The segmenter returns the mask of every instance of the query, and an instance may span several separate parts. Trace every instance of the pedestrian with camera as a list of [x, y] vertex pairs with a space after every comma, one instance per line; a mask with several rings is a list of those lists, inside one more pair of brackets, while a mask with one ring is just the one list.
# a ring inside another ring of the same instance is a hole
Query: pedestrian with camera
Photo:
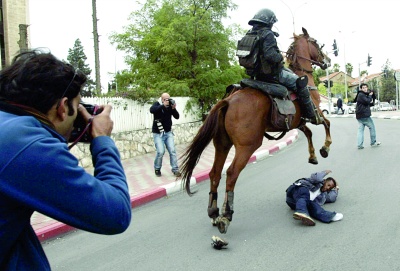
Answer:
[[286, 202], [291, 209], [295, 211], [293, 215], [293, 219], [300, 220], [304, 225], [311, 226], [315, 226], [315, 222], [313, 218], [325, 223], [329, 223], [331, 222], [343, 220], [343, 214], [324, 210], [322, 207], [325, 203], [332, 203], [336, 201], [338, 195], [339, 187], [335, 179], [331, 177], [324, 179], [325, 176], [332, 172], [329, 170], [325, 170], [323, 171], [314, 173], [308, 178], [301, 178], [288, 187], [286, 191]]
[[370, 136], [370, 143], [371, 147], [373, 147], [381, 145], [381, 142], [376, 141], [376, 131], [374, 123], [371, 117], [371, 111], [370, 107], [374, 105], [375, 96], [373, 91], [369, 91], [367, 83], [362, 83], [356, 97], [356, 118], [359, 124], [358, 128], [357, 139], [357, 146], [359, 150], [364, 149], [363, 142], [364, 144], [364, 134], [365, 126], [369, 128]]
[[171, 99], [169, 93], [163, 93], [161, 96], [159, 101], [154, 102], [150, 109], [150, 113], [152, 113], [154, 118], [152, 129], [153, 137], [156, 150], [156, 156], [154, 161], [154, 165], [155, 175], [160, 178], [161, 172], [163, 156], [165, 152], [165, 148], [168, 150], [170, 158], [170, 164], [172, 172], [177, 178], [181, 176], [178, 165], [177, 156], [175, 148], [174, 139], [174, 135], [172, 131], [172, 117], [179, 120], [179, 113], [176, 109], [176, 104], [175, 100]]
[[[98, 106], [97, 115], [88, 113], [84, 106], [80, 105], [80, 92], [87, 79], [83, 72], [60, 60], [50, 53], [37, 50], [30, 50], [17, 55], [11, 64], [0, 71], [0, 148], [2, 152], [0, 160], [0, 270], [51, 270], [50, 265], [42, 247], [30, 223], [31, 216], [35, 211], [76, 228], [95, 233], [109, 235], [123, 233], [131, 222], [131, 212], [130, 197], [124, 171], [120, 159], [119, 151], [110, 137], [113, 127], [113, 122], [110, 117], [111, 105]], [[78, 160], [69, 150], [68, 145], [75, 121], [78, 115], [82, 116], [86, 123], [91, 136], [90, 147], [94, 169], [94, 177], [78, 165]]]

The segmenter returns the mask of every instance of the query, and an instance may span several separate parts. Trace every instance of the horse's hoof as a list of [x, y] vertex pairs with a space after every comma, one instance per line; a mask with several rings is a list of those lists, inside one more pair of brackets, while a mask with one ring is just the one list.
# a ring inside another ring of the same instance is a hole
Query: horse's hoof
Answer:
[[317, 165], [318, 163], [317, 159], [315, 158], [311, 159], [311, 157], [308, 162], [311, 164]]
[[218, 219], [214, 218], [211, 218], [211, 222], [212, 226], [217, 226], [217, 221], [216, 220]]
[[230, 222], [227, 218], [223, 217], [218, 217], [216, 221], [218, 229], [220, 232], [220, 233], [224, 234], [226, 233], [229, 226]]
[[327, 158], [328, 157], [329, 149], [330, 148], [323, 147], [320, 149], [320, 153], [323, 158]]
[[211, 244], [215, 249], [220, 250], [229, 244], [228, 243], [226, 240], [225, 240], [217, 236], [212, 236], [212, 242]]

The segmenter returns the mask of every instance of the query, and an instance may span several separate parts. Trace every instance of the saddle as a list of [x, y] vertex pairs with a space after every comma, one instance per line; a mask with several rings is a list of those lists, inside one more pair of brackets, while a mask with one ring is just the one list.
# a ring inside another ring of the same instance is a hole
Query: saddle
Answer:
[[243, 79], [240, 83], [242, 87], [249, 87], [260, 90], [270, 98], [272, 102], [271, 117], [270, 115], [272, 125], [278, 130], [285, 132], [290, 130], [291, 124], [293, 120], [296, 110], [291, 98], [294, 94], [285, 87], [279, 84], [260, 81], [255, 80], [251, 79]]

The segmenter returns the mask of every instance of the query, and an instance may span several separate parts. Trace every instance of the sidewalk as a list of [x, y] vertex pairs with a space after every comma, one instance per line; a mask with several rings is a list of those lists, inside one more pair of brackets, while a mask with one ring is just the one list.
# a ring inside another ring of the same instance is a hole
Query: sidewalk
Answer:
[[[147, 154], [124, 160], [122, 162], [127, 178], [129, 190], [131, 197], [131, 206], [134, 208], [177, 192], [182, 190], [182, 186], [180, 181], [175, 181], [175, 177], [170, 170], [168, 151], [163, 157], [162, 177], [155, 177], [153, 165], [155, 154], [154, 152]], [[75, 229], [72, 227], [45, 216], [39, 213], [35, 212], [31, 219], [31, 223], [40, 241], [44, 241]], [[287, 133], [281, 140], [275, 141], [271, 141], [264, 138], [263, 144], [253, 155], [250, 159], [249, 163], [262, 160], [276, 152], [295, 142], [298, 138], [298, 130], [296, 129]], [[198, 183], [209, 179], [208, 174], [211, 169], [214, 158], [214, 148], [211, 142], [203, 153], [193, 173], [192, 180]], [[400, 120], [400, 111], [371, 112], [373, 118]], [[224, 169], [224, 173], [232, 160], [236, 151], [232, 148], [225, 165]], [[334, 114], [328, 118], [355, 118], [355, 114], [338, 115]], [[176, 145], [178, 156], [183, 153], [188, 144]], [[87, 170], [92, 173], [92, 169]]]
[[[154, 152], [124, 160], [122, 162], [127, 178], [129, 190], [131, 198], [131, 206], [134, 208], [144, 204], [183, 190], [180, 179], [177, 181], [170, 169], [168, 152], [163, 156], [162, 177], [156, 177], [154, 171], [153, 164], [155, 156]], [[76, 229], [36, 212], [35, 212], [31, 219], [31, 223], [40, 241], [44, 241]], [[288, 132], [282, 139], [275, 141], [268, 140], [264, 138], [262, 146], [251, 156], [248, 163], [262, 160], [268, 157], [272, 154], [295, 142], [298, 138], [298, 130], [296, 129]], [[191, 183], [195, 184], [209, 179], [208, 174], [211, 169], [214, 158], [214, 149], [212, 141], [204, 151], [193, 173]], [[235, 150], [233, 147], [228, 156], [223, 172], [224, 174], [234, 157]], [[188, 144], [182, 144], [176, 146], [178, 157], [183, 153]], [[92, 173], [94, 169], [88, 169], [88, 172]]]

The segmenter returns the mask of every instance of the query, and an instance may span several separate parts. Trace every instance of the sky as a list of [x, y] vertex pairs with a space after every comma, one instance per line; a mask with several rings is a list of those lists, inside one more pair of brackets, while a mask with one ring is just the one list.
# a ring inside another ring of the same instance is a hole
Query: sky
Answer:
[[[225, 25], [234, 23], [239, 24], [244, 29], [250, 29], [248, 22], [261, 8], [268, 8], [275, 12], [278, 21], [272, 30], [277, 31], [280, 35], [277, 39], [280, 50], [286, 51], [292, 41], [293, 33], [302, 34], [302, 27], [307, 29], [310, 36], [318, 40], [320, 44], [325, 44], [324, 50], [332, 60], [332, 64], [338, 63], [343, 71], [344, 63], [351, 63], [353, 67], [352, 77], [357, 77], [359, 70], [367, 70], [369, 74], [379, 73], [388, 59], [393, 69], [400, 69], [400, 55], [396, 37], [399, 23], [397, 19], [400, 11], [396, 0], [257, 0], [232, 0], [239, 7], [235, 10], [229, 12], [230, 19], [224, 20]], [[95, 79], [94, 72], [94, 62], [92, 24], [92, 0], [29, 0], [30, 32], [30, 44], [31, 48], [47, 47], [57, 58], [67, 60], [68, 50], [72, 48], [76, 39], [80, 38], [87, 58], [87, 62], [92, 70], [92, 79]], [[123, 59], [124, 53], [118, 50], [110, 43], [109, 36], [112, 32], [123, 33], [123, 27], [129, 25], [128, 17], [131, 12], [139, 8], [135, 0], [97, 0], [98, 32], [100, 36], [100, 60], [101, 82], [103, 90], [107, 90], [107, 83], [112, 79], [114, 72], [127, 68]], [[332, 45], [335, 38], [339, 49], [339, 54], [336, 58], [332, 52]], [[372, 65], [368, 68], [366, 64], [368, 53], [372, 58]]]

